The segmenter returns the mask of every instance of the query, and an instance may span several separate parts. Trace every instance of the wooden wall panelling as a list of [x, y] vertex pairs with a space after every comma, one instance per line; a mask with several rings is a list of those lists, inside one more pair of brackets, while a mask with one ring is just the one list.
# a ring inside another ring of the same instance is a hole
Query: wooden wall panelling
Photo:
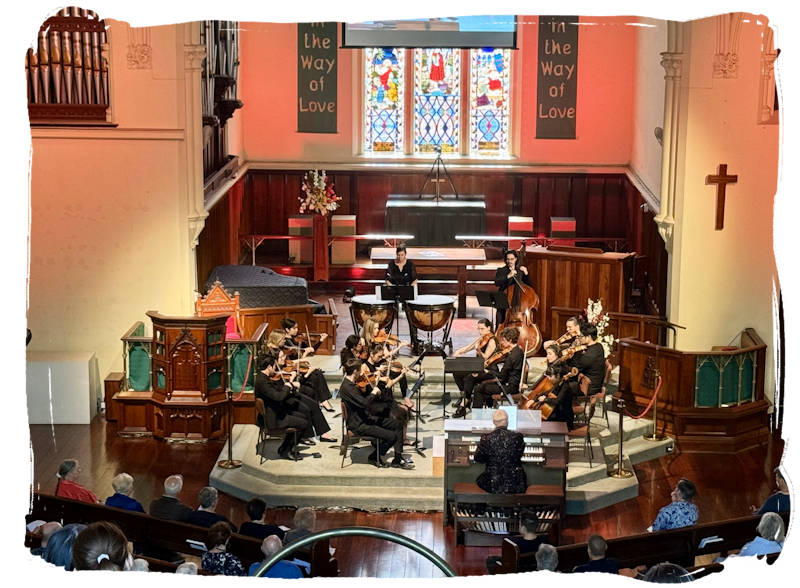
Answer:
[[230, 194], [226, 194], [214, 205], [206, 219], [203, 230], [200, 234], [196, 250], [197, 270], [197, 283], [196, 287], [199, 292], [205, 293], [205, 282], [212, 269], [216, 266], [237, 262], [230, 259], [231, 249], [230, 242], [233, 237], [230, 233], [230, 224], [228, 199]]
[[537, 192], [537, 213], [535, 217], [535, 227], [538, 227], [538, 233], [548, 236], [550, 231], [550, 226], [549, 219], [553, 212], [556, 198], [555, 191], [554, 178], [550, 176], [539, 177], [536, 188]]
[[587, 184], [587, 218], [585, 227], [577, 229], [580, 236], [597, 236], [603, 234], [603, 201], [605, 193], [605, 178], [589, 176]]
[[580, 176], [575, 176], [571, 178], [570, 193], [571, 208], [569, 216], [573, 216], [576, 220], [576, 236], [595, 236], [587, 234], [588, 212], [588, 176], [584, 174]]

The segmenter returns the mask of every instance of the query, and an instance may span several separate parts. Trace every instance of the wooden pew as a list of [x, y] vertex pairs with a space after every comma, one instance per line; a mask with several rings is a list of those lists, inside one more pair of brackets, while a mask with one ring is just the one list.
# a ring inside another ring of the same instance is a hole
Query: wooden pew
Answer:
[[[757, 526], [761, 517], [756, 515], [663, 531], [646, 533], [619, 538], [607, 539], [607, 556], [616, 559], [622, 568], [635, 568], [642, 565], [649, 567], [658, 563], [669, 561], [687, 568], [694, 567], [696, 556], [719, 554], [726, 557], [732, 550], [737, 550], [757, 536]], [[520, 554], [517, 546], [507, 539], [503, 543], [501, 551], [501, 565], [496, 573], [514, 573], [518, 571], [530, 571], [536, 569], [535, 554]], [[558, 571], [571, 572], [574, 567], [588, 561], [587, 542], [557, 547], [558, 557]], [[719, 537], [719, 541], [712, 542], [700, 548], [701, 540], [710, 537]], [[784, 523], [788, 527], [789, 513], [781, 513]], [[778, 556], [767, 556], [767, 562], [772, 563]]]
[[[201, 556], [202, 550], [191, 546], [187, 539], [205, 544], [209, 529], [181, 522], [158, 519], [145, 514], [96, 504], [86, 503], [44, 494], [34, 493], [31, 513], [26, 517], [32, 520], [59, 521], [63, 524], [74, 523], [82, 523], [87, 524], [99, 521], [109, 521], [119, 526], [128, 540], [158, 549]], [[315, 542], [311, 551], [311, 576], [329, 577], [338, 575], [338, 561], [329, 554], [329, 540]], [[260, 540], [239, 534], [232, 534], [229, 544], [229, 551], [239, 557], [246, 568], [253, 563], [263, 560]]]

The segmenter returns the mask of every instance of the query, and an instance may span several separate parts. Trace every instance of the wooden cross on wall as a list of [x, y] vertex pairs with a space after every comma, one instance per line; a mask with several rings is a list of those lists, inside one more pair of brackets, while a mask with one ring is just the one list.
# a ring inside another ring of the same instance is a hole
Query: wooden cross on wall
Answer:
[[723, 230], [726, 185], [729, 183], [736, 183], [738, 180], [738, 175], [727, 175], [727, 164], [719, 164], [718, 169], [718, 175], [706, 175], [706, 185], [717, 184], [717, 202], [715, 230]]

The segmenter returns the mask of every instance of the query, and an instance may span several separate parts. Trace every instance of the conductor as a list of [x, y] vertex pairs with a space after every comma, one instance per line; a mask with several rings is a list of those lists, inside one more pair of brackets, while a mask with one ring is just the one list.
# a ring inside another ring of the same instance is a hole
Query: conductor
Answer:
[[475, 462], [485, 464], [486, 468], [484, 472], [478, 476], [476, 483], [483, 490], [489, 493], [500, 494], [508, 494], [525, 493], [527, 486], [526, 474], [521, 464], [521, 460], [524, 450], [524, 439], [521, 433], [513, 431], [508, 431], [508, 414], [502, 410], [496, 410], [493, 414], [493, 423], [496, 430], [482, 436], [474, 456]]

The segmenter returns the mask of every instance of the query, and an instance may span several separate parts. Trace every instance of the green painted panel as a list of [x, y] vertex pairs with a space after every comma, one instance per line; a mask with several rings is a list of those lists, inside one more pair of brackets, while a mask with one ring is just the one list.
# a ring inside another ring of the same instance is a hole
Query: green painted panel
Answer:
[[696, 405], [703, 407], [710, 407], [718, 405], [719, 393], [719, 371], [713, 362], [709, 359], [703, 363], [698, 372], [697, 379]]
[[130, 349], [128, 361], [128, 376], [131, 389], [137, 391], [146, 391], [150, 389], [150, 359], [145, 347], [138, 343], [134, 343]]
[[723, 371], [723, 380], [722, 403], [725, 404], [738, 404], [739, 388], [739, 371], [737, 362], [733, 358], [726, 366]]
[[222, 373], [221, 371], [216, 371], [209, 374], [208, 379], [208, 390], [212, 390], [217, 389], [221, 387]]
[[752, 357], [748, 357], [743, 361], [742, 372], [742, 384], [741, 401], [751, 401], [753, 398], [754, 363]]
[[166, 381], [165, 374], [162, 372], [158, 372], [157, 375], [157, 384], [160, 389], [164, 389], [166, 385]]
[[[245, 345], [239, 345], [231, 357], [231, 369], [232, 373], [230, 386], [232, 391], [237, 394], [241, 391], [247, 368], [248, 363], [250, 356], [250, 351]], [[254, 372], [255, 365], [251, 365], [250, 375], [245, 390], [253, 390]]]

